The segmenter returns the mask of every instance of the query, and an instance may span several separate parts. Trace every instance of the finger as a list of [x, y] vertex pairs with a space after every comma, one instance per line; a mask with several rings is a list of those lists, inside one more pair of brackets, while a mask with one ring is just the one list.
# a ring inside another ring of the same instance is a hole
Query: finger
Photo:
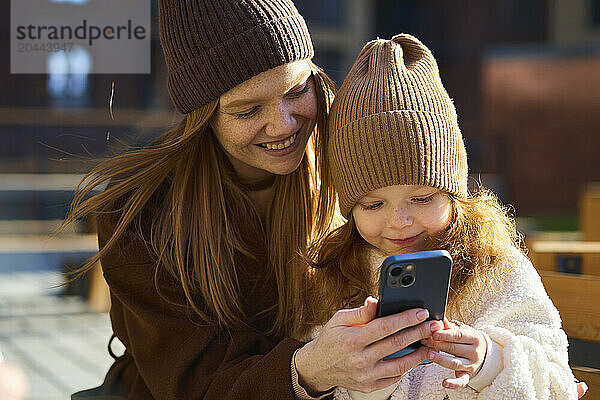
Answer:
[[467, 386], [470, 380], [470, 376], [467, 372], [456, 372], [456, 378], [447, 378], [442, 382], [442, 386], [448, 389], [455, 389], [462, 388]]
[[477, 354], [476, 347], [470, 344], [463, 344], [447, 342], [431, 340], [432, 339], [427, 339], [422, 341], [423, 344], [428, 347], [438, 351], [442, 351], [450, 354], [454, 356], [466, 358], [472, 360], [477, 359]]
[[429, 360], [441, 366], [452, 370], [459, 371], [469, 371], [472, 363], [467, 359], [459, 357], [456, 357], [450, 354], [445, 354], [430, 350], [429, 350], [427, 356]]
[[369, 295], [361, 307], [340, 310], [334, 314], [329, 323], [335, 326], [352, 326], [366, 324], [373, 320], [376, 316], [377, 300]]
[[442, 323], [439, 321], [427, 321], [411, 328], [405, 329], [368, 346], [367, 345], [366, 351], [370, 359], [377, 360], [381, 359], [386, 356], [402, 349], [413, 343], [417, 342], [430, 337], [432, 333], [437, 329], [441, 329]]
[[445, 329], [449, 329], [456, 328], [456, 325], [454, 324], [445, 317], [444, 317], [443, 321], [444, 323], [444, 327]]
[[416, 366], [427, 359], [428, 350], [426, 347], [422, 347], [409, 354], [392, 360], [380, 360], [376, 365], [373, 371], [374, 376], [380, 379], [389, 378], [393, 378], [398, 379], [405, 375], [409, 371]]
[[584, 382], [577, 382], [577, 387], [578, 399], [582, 397], [586, 392], [588, 388], [587, 384]]
[[427, 319], [429, 315], [429, 311], [422, 309], [412, 309], [396, 314], [374, 319], [366, 325], [361, 333], [366, 345], [376, 342], [393, 334], [399, 331], [419, 324]]
[[435, 341], [443, 341], [450, 342], [467, 344], [471, 344], [478, 343], [481, 339], [480, 335], [476, 330], [463, 327], [459, 329], [455, 328], [451, 329], [445, 329], [437, 331], [432, 337]]

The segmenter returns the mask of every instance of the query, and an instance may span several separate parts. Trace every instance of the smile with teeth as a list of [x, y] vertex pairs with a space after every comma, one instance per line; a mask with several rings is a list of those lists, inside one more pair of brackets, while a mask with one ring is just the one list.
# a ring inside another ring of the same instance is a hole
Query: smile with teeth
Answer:
[[277, 143], [269, 144], [271, 143], [261, 144], [260, 145], [261, 147], [266, 148], [272, 150], [279, 150], [284, 149], [292, 145], [294, 142], [298, 134], [298, 132], [296, 132], [296, 133], [289, 137], [284, 141]]

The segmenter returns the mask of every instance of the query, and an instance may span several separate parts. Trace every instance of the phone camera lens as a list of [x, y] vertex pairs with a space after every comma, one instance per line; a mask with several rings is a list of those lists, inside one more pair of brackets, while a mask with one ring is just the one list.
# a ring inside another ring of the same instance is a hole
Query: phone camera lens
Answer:
[[402, 267], [395, 267], [390, 271], [390, 275], [394, 277], [397, 277], [401, 275], [403, 271]]
[[406, 275], [402, 277], [401, 281], [402, 285], [406, 287], [410, 286], [414, 283], [415, 279], [413, 275]]

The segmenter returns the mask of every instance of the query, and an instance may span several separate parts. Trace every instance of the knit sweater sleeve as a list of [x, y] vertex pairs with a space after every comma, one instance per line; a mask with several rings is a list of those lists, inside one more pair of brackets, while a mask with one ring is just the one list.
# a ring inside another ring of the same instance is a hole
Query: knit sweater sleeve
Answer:
[[529, 261], [515, 250], [510, 260], [512, 266], [506, 269], [504, 285], [496, 290], [485, 294], [475, 307], [473, 320], [466, 323], [488, 334], [490, 338], [500, 346], [503, 367], [490, 384], [478, 392], [470, 387], [454, 390], [444, 389], [441, 385], [442, 379], [454, 376], [454, 372], [434, 364], [417, 367], [403, 379], [399, 387], [392, 396], [392, 400], [407, 398], [432, 399], [469, 400], [473, 399], [490, 400], [511, 398], [528, 400], [549, 399], [576, 399], [576, 389], [572, 372], [568, 364], [567, 337], [562, 328], [559, 314], [546, 293], [539, 276]]
[[[111, 318], [114, 334], [125, 344], [126, 354], [116, 361], [106, 377], [102, 394], [147, 400], [156, 399], [166, 400], [195, 399], [295, 399], [291, 381], [290, 365], [294, 351], [302, 344], [290, 338], [279, 341], [251, 330], [227, 332], [201, 322], [187, 309], [174, 305], [186, 302], [182, 290], [175, 280], [165, 273], [158, 275], [159, 293], [154, 282], [156, 261], [142, 241], [128, 232], [120, 241], [119, 249], [112, 250], [101, 260], [105, 278], [110, 288], [112, 301]], [[107, 238], [107, 230], [112, 228], [99, 218], [99, 241], [102, 248]]]

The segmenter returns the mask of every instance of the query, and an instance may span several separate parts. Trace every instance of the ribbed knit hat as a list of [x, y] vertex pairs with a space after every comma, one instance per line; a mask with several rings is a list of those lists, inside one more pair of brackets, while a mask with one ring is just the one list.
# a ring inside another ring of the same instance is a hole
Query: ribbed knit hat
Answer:
[[168, 70], [167, 86], [174, 105], [182, 113], [188, 113], [208, 103], [243, 82], [269, 69], [297, 60], [313, 58], [313, 46], [306, 24], [291, 0], [159, 0], [159, 16], [160, 38]]
[[344, 81], [333, 103], [329, 121], [330, 140], [328, 145], [335, 188], [339, 196], [341, 213], [347, 218], [357, 201], [369, 192], [383, 187], [395, 185], [424, 185], [444, 189], [460, 197], [467, 196], [467, 157], [454, 106], [442, 84], [436, 61], [429, 49], [413, 36], [401, 33], [390, 40], [377, 39], [365, 45]]

